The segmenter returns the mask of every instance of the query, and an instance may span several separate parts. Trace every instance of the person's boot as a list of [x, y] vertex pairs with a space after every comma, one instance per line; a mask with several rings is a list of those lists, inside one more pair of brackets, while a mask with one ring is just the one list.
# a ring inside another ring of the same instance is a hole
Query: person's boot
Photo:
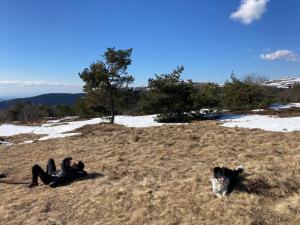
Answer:
[[31, 182], [28, 186], [28, 188], [32, 188], [38, 186], [38, 183], [36, 182]]

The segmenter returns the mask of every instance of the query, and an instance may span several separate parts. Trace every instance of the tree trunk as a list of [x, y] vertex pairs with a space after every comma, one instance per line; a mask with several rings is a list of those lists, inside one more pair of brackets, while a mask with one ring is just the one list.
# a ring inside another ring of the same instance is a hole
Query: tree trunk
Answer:
[[110, 91], [110, 100], [111, 114], [110, 123], [114, 123], [115, 113], [115, 108], [114, 101], [111, 89]]
[[111, 102], [111, 116], [110, 123], [114, 123], [115, 113], [114, 101], [112, 97]]

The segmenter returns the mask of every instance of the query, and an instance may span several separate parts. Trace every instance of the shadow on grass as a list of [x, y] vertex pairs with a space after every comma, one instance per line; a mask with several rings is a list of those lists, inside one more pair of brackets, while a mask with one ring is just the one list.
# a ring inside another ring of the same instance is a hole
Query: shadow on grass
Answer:
[[102, 177], [104, 177], [104, 174], [102, 173], [96, 172], [92, 172], [94, 173], [88, 173], [86, 176], [76, 179], [75, 182], [78, 181], [88, 180], [92, 179], [96, 179]]
[[251, 179], [247, 179], [246, 176], [250, 174], [247, 174], [247, 175], [240, 177], [238, 181], [232, 191], [235, 190], [239, 192], [246, 192], [246, 193], [259, 195], [266, 196], [270, 196], [270, 194], [269, 190], [272, 188], [267, 179], [263, 177], [259, 177]]
[[72, 183], [74, 183], [87, 180], [98, 179], [96, 178], [104, 177], [104, 174], [97, 172], [91, 172], [93, 173], [89, 173], [85, 176], [80, 178], [78, 178], [72, 181], [57, 185], [58, 186], [53, 186], [53, 188], [61, 187], [63, 186], [67, 186], [71, 184]]
[[244, 117], [245, 116], [247, 115], [245, 114], [225, 114], [221, 116], [216, 120], [222, 121], [225, 120], [229, 120], [240, 119]]

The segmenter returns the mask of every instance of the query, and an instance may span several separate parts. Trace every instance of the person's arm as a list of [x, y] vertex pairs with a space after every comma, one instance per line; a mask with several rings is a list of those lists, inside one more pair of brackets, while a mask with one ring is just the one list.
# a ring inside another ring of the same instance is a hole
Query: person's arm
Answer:
[[66, 157], [68, 158], [64, 158], [61, 163], [61, 169], [63, 173], [67, 173], [71, 171], [69, 170], [73, 170], [72, 169], [70, 165], [70, 161], [72, 160], [72, 157]]
[[55, 180], [51, 182], [50, 182], [49, 186], [53, 188], [57, 187], [69, 181], [69, 182], [74, 180], [75, 179], [81, 178], [86, 176], [88, 173], [86, 171], [82, 170], [83, 171], [77, 171], [74, 176], [71, 180], [67, 180], [67, 181], [63, 178], [62, 177], [58, 178]]
[[58, 183], [54, 181], [52, 182], [51, 183], [50, 181], [49, 186], [53, 188], [58, 186]]
[[82, 170], [83, 171], [78, 171], [76, 175], [76, 178], [80, 178], [86, 176], [88, 173], [86, 171]]

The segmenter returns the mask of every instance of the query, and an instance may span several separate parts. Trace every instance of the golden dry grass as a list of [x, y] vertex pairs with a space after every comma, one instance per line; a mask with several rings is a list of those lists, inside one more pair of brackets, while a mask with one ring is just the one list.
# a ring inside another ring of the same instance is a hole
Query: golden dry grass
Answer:
[[[79, 129], [84, 133], [80, 136], [22, 145], [0, 146], [0, 172], [4, 172], [9, 176], [3, 181], [18, 182], [29, 182], [31, 166], [35, 163], [45, 166], [48, 158], [53, 157], [58, 163], [64, 156], [73, 156], [84, 161], [89, 173], [101, 173], [105, 175], [75, 182], [69, 185], [53, 189], [44, 185], [31, 189], [26, 188], [25, 184], [12, 184], [0, 183], [0, 224], [154, 224], [214, 224], [231, 225], [300, 224], [300, 132], [277, 133], [254, 130], [221, 127], [214, 121], [202, 121], [183, 126], [169, 126], [138, 129], [106, 124], [90, 126]], [[248, 175], [244, 185], [251, 185], [251, 192], [235, 191], [227, 198], [217, 198], [212, 195], [210, 182], [211, 168], [218, 165], [233, 168], [239, 165], [245, 166]]]
[[13, 136], [4, 137], [0, 137], [1, 138], [5, 141], [15, 144], [19, 144], [25, 141], [27, 141], [31, 140], [35, 141], [44, 136], [46, 135], [40, 135], [32, 133], [30, 134], [21, 134]]

